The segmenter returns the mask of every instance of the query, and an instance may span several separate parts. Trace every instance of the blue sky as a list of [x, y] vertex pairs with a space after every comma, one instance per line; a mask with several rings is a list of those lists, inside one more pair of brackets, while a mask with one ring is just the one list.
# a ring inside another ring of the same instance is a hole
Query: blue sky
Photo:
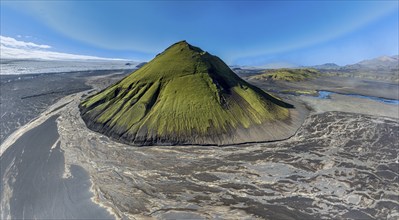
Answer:
[[282, 64], [311, 65], [333, 62], [343, 65], [384, 55], [398, 55], [399, 1], [188, 1], [26, 1], [5, 1], [1, 0], [1, 35], [18, 41], [29, 42], [39, 45], [49, 45], [50, 49], [41, 47], [38, 49], [65, 53], [80, 54], [99, 57], [120, 58], [146, 61], [151, 59], [158, 53], [174, 42], [185, 39], [190, 43], [220, 57], [229, 64], [250, 65]]

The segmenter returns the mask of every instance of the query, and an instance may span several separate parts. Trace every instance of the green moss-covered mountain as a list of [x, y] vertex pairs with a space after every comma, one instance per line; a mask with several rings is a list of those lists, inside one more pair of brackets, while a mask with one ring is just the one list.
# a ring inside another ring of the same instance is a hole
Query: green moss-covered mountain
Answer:
[[88, 98], [81, 103], [80, 107], [82, 118], [90, 129], [105, 134], [123, 142], [138, 145], [171, 144], [214, 144], [219, 145], [280, 139], [286, 137], [286, 133], [294, 123], [292, 111], [293, 106], [282, 101], [245, 82], [232, 72], [222, 60], [189, 44], [185, 40], [172, 45], [138, 70], [118, 82], [95, 95]]
[[251, 76], [250, 79], [261, 80], [268, 80], [287, 81], [292, 82], [301, 81], [309, 79], [313, 79], [319, 76], [321, 74], [315, 69], [306, 68], [298, 69], [288, 69], [284, 68], [282, 69], [270, 70], [266, 70], [262, 73], [254, 76]]

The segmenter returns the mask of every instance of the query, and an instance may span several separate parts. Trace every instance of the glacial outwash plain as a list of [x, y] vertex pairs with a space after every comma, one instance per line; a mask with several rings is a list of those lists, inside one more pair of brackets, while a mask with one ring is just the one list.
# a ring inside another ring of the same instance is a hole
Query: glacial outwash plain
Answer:
[[155, 57], [152, 61], [131, 70], [82, 71], [63, 73], [1, 76], [1, 85], [1, 170], [0, 211], [2, 219], [285, 219], [399, 219], [399, 185], [398, 157], [399, 124], [398, 87], [392, 79], [392, 74], [381, 80], [370, 79], [369, 75], [350, 76], [345, 69], [325, 69], [318, 67], [273, 70], [230, 68], [220, 59], [183, 41], [173, 45]]

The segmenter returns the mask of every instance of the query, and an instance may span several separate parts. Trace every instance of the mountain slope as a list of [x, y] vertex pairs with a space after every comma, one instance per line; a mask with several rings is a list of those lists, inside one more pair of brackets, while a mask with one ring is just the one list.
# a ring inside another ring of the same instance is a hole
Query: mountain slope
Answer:
[[126, 143], [141, 145], [164, 144], [229, 144], [247, 142], [272, 140], [285, 138], [292, 131], [291, 127], [297, 124], [296, 115], [293, 110], [293, 106], [282, 101], [245, 82], [235, 75], [221, 59], [190, 45], [184, 40], [171, 46], [141, 68], [114, 85], [83, 101], [80, 106], [82, 118], [90, 129], [103, 133]]

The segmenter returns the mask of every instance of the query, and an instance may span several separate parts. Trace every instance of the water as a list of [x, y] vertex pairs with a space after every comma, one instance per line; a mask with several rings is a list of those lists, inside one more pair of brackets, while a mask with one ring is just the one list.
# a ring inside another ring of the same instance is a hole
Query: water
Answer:
[[326, 99], [330, 98], [330, 95], [334, 92], [324, 91], [318, 91], [319, 96], [317, 97], [322, 99]]
[[395, 105], [399, 105], [399, 100], [391, 99], [387, 99], [373, 96], [369, 96], [356, 94], [347, 94], [337, 93], [329, 91], [320, 90], [319, 92], [318, 90], [318, 98], [325, 99], [331, 98], [330, 97], [331, 94], [336, 94], [350, 96], [360, 98], [369, 99], [375, 101], [381, 102], [387, 104]]

